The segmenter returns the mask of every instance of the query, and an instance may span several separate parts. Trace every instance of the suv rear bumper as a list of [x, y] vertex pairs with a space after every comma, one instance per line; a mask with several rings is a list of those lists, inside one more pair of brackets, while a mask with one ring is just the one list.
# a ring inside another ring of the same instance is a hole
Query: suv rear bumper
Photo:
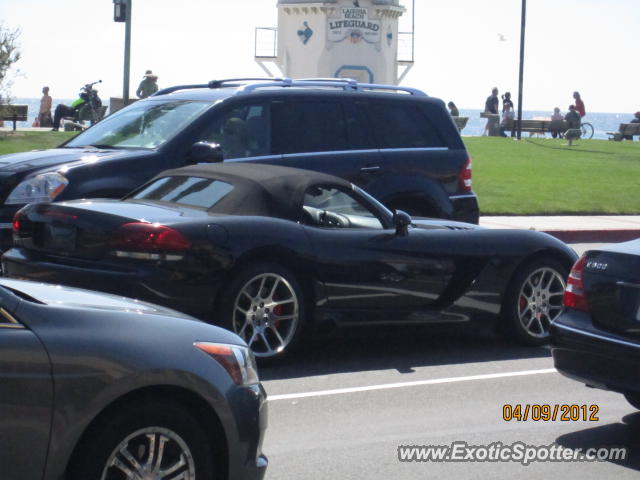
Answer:
[[454, 220], [468, 223], [479, 224], [479, 209], [477, 197], [475, 194], [467, 194], [465, 195], [457, 195], [449, 197], [453, 208], [452, 220]]
[[623, 393], [629, 391], [640, 391], [637, 380], [640, 376], [640, 340], [601, 330], [593, 325], [590, 314], [567, 309], [551, 324], [551, 345], [555, 368], [564, 375], [592, 387]]

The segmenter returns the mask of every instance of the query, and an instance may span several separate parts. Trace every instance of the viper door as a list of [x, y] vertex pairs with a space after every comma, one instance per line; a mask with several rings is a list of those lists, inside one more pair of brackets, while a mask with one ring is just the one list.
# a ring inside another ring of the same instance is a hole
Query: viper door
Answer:
[[453, 273], [454, 263], [450, 257], [430, 254], [425, 247], [425, 237], [414, 232], [399, 235], [382, 212], [377, 211], [355, 192], [341, 190], [333, 186], [317, 187], [309, 188], [304, 197], [304, 218], [305, 230], [311, 239], [316, 258], [317, 278], [324, 287], [324, 295], [319, 300], [319, 306], [332, 309], [385, 310], [414, 310], [428, 308], [437, 304]]

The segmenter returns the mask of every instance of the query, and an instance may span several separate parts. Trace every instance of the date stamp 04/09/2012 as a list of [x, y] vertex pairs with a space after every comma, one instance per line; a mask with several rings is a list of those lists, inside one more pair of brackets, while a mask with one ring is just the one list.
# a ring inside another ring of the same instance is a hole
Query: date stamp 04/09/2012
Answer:
[[577, 421], [594, 422], [599, 420], [598, 413], [600, 409], [598, 405], [593, 404], [589, 405], [585, 404], [504, 404], [502, 411], [504, 421], [560, 421], [564, 422]]

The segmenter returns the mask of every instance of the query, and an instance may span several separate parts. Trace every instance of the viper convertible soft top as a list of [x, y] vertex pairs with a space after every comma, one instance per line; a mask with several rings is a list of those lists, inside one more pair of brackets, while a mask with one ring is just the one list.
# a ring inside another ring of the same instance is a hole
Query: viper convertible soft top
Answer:
[[235, 215], [251, 215], [277, 217], [296, 221], [300, 215], [304, 194], [311, 186], [330, 185], [348, 190], [352, 188], [351, 183], [343, 179], [330, 175], [313, 171], [287, 167], [259, 164], [244, 163], [201, 164], [165, 171], [126, 197], [131, 198], [157, 180], [161, 178], [181, 176], [196, 177], [219, 180], [230, 184], [234, 187], [226, 196], [209, 209], [210, 212]]

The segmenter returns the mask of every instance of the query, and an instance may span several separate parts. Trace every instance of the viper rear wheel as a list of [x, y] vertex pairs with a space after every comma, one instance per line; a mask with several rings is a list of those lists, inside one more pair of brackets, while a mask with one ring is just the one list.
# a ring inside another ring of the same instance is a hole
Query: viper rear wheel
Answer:
[[508, 289], [503, 310], [505, 325], [508, 332], [519, 342], [528, 345], [540, 345], [548, 342], [550, 323], [561, 313], [564, 290], [566, 285], [567, 269], [555, 259], [543, 257], [535, 260], [524, 265], [516, 272]]

